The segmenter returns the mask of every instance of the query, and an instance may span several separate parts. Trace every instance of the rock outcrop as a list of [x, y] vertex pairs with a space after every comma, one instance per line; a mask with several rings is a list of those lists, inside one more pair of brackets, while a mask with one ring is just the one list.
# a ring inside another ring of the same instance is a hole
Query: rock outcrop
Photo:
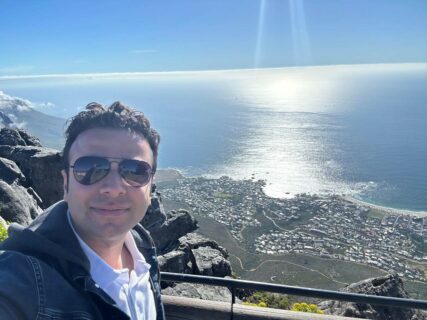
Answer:
[[[179, 244], [177, 248], [158, 257], [161, 270], [170, 272], [194, 274], [214, 276], [220, 277], [231, 276], [232, 272], [230, 263], [227, 259], [228, 255], [227, 251], [211, 240], [205, 238], [199, 234], [195, 233], [190, 233], [178, 239]], [[208, 245], [212, 243], [212, 247]]]
[[226, 249], [220, 246], [214, 241], [204, 237], [201, 235], [197, 233], [190, 233], [178, 239], [181, 248], [187, 246], [191, 249], [196, 249], [200, 247], [210, 247], [217, 250], [221, 252], [222, 255], [226, 258], [228, 258], [228, 253]]
[[42, 210], [39, 206], [41, 202], [40, 199], [31, 187], [27, 188], [23, 186], [27, 180], [15, 162], [5, 158], [0, 158], [0, 215], [6, 220], [12, 222], [16, 222], [27, 226]]
[[21, 184], [26, 187], [31, 187], [40, 197], [43, 201], [42, 208], [46, 208], [63, 198], [63, 187], [62, 178], [60, 172], [62, 168], [61, 157], [58, 151], [52, 149], [36, 146], [20, 146], [0, 145], [0, 157], [3, 157], [15, 162], [22, 172], [25, 177], [25, 181]]
[[220, 251], [209, 247], [201, 247], [192, 250], [194, 257], [194, 262], [196, 274], [211, 276], [217, 276], [222, 277], [231, 275], [231, 266], [228, 260], [227, 261]]
[[153, 184], [152, 190], [151, 203], [146, 213], [146, 214], [141, 222], [146, 229], [151, 230], [158, 228], [166, 221], [167, 217], [165, 210], [162, 203], [160, 193], [156, 192], [156, 186]]
[[11, 184], [17, 181], [21, 183], [25, 182], [26, 178], [25, 177], [18, 166], [17, 167], [16, 163], [8, 159], [4, 158], [0, 158], [0, 176], [2, 180], [9, 184]]
[[[187, 283], [179, 283], [173, 287], [169, 287], [163, 290], [162, 289], [162, 294], [168, 295], [185, 297], [194, 298], [198, 298], [204, 300], [220, 301], [227, 302], [231, 303], [232, 298], [231, 293], [229, 289], [225, 287], [212, 286], [199, 284]], [[242, 302], [236, 298], [237, 304]]]
[[[32, 189], [31, 194], [36, 195], [36, 199], [40, 208], [46, 208], [63, 198], [63, 193], [62, 178], [60, 172], [62, 168], [61, 157], [58, 151], [43, 147], [37, 138], [20, 129], [2, 128], [0, 131], [0, 156], [7, 159], [18, 167], [23, 177], [19, 180], [19, 184], [23, 187]], [[8, 183], [8, 179], [0, 169], [0, 179]]]
[[14, 129], [5, 127], [0, 130], [0, 145], [19, 146], [33, 146], [42, 147], [42, 146], [38, 138], [32, 136], [25, 131], [21, 129]]
[[180, 250], [173, 250], [169, 252], [162, 255], [158, 257], [159, 261], [159, 264], [161, 271], [180, 273], [193, 274], [193, 266], [190, 251]]
[[[404, 319], [411, 320], [423, 320], [427, 319], [420, 311], [409, 309], [397, 308], [375, 305], [371, 305], [356, 303], [337, 301], [324, 301], [318, 306], [328, 314], [351, 317], [380, 320], [400, 320]], [[347, 292], [381, 296], [385, 296], [401, 298], [409, 298], [409, 294], [405, 291], [401, 278], [396, 274], [391, 274], [383, 277], [367, 279], [350, 285], [341, 290]]]
[[158, 248], [160, 269], [164, 271], [180, 273], [208, 275], [222, 277], [231, 275], [231, 266], [228, 260], [228, 254], [225, 248], [221, 247], [217, 243], [198, 234], [192, 232], [198, 228], [197, 222], [188, 211], [184, 210], [172, 211], [166, 214], [162, 204], [161, 195], [153, 189], [151, 205], [141, 223], [149, 230]]
[[42, 209], [38, 206], [36, 201], [28, 191], [27, 189], [23, 187], [16, 183], [8, 184], [0, 179], [0, 213], [3, 218], [7, 221], [12, 222], [16, 222], [23, 225], [28, 225], [37, 215], [41, 213]]
[[157, 227], [148, 228], [154, 240], [159, 253], [164, 253], [169, 251], [178, 245], [177, 240], [182, 236], [197, 229], [197, 221], [192, 217], [188, 211], [184, 210], [179, 210], [167, 213], [167, 218], [164, 223]]
[[[227, 251], [215, 242], [196, 233], [190, 233], [178, 239], [179, 244], [178, 248], [158, 257], [161, 271], [192, 274], [206, 275], [220, 277], [227, 277], [231, 276], [232, 272], [230, 263], [227, 259], [228, 255]], [[177, 284], [167, 283], [166, 288], [162, 290], [162, 294], [189, 297], [209, 300], [231, 302], [231, 294], [228, 288], [198, 284], [186, 283], [179, 283]]]
[[170, 211], [166, 215], [162, 202], [160, 193], [156, 192], [154, 187], [151, 205], [146, 215], [141, 223], [150, 231], [159, 253], [159, 263], [161, 271], [192, 274], [208, 275], [222, 277], [231, 275], [231, 266], [228, 260], [228, 252], [214, 241], [192, 232], [198, 228], [196, 221], [187, 210]]

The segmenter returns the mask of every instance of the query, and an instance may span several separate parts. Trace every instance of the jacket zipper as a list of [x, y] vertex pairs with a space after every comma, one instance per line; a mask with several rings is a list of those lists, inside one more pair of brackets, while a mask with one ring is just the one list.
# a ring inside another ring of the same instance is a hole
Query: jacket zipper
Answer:
[[[149, 279], [152, 291], [154, 301], [156, 312], [156, 318], [157, 320], [159, 315], [158, 312], [158, 298], [156, 294], [154, 293], [158, 292], [155, 290], [153, 281], [151, 277], [151, 274], [149, 274]], [[158, 293], [161, 294], [161, 293], [162, 292]]]

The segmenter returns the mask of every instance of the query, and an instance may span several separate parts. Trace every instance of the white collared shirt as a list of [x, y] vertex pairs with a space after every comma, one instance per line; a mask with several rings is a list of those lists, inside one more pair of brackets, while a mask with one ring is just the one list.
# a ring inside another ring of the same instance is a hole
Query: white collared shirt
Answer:
[[125, 244], [131, 255], [134, 263], [134, 268], [129, 274], [129, 269], [114, 269], [109, 265], [92, 249], [81, 239], [75, 230], [72, 223], [70, 214], [68, 211], [68, 218], [70, 225], [90, 263], [90, 273], [93, 279], [99, 287], [105, 291], [117, 304], [120, 309], [130, 316], [132, 320], [152, 320], [156, 319], [156, 310], [153, 291], [150, 284], [149, 273], [150, 266], [137, 248], [135, 241], [130, 232], [126, 235]]

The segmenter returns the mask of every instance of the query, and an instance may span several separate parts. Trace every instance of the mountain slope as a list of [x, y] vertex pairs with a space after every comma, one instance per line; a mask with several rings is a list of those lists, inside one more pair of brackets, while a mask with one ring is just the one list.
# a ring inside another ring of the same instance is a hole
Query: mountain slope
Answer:
[[10, 96], [1, 91], [0, 92], [0, 127], [15, 127], [27, 130], [30, 133], [38, 137], [44, 146], [57, 149], [62, 149], [64, 138], [63, 132], [66, 120], [62, 118], [47, 115], [39, 111], [35, 110], [34, 105], [29, 101], [21, 98]]

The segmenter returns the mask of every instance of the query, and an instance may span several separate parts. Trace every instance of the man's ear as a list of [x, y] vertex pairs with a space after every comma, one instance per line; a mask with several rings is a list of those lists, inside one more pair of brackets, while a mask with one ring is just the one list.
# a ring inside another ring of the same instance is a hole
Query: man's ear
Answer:
[[63, 189], [64, 195], [63, 197], [64, 201], [67, 201], [68, 195], [68, 185], [69, 181], [68, 180], [68, 176], [67, 172], [63, 169], [62, 171], [61, 169], [61, 174], [63, 178]]

